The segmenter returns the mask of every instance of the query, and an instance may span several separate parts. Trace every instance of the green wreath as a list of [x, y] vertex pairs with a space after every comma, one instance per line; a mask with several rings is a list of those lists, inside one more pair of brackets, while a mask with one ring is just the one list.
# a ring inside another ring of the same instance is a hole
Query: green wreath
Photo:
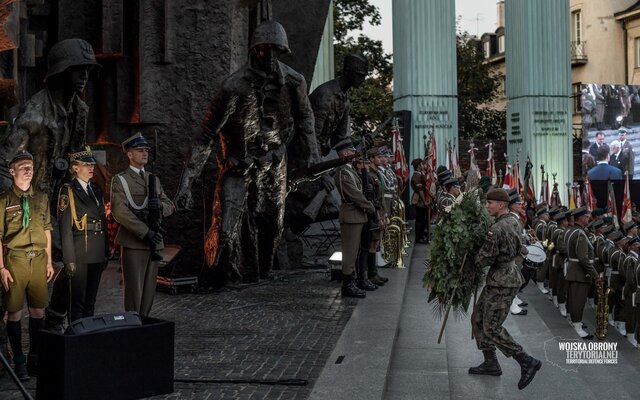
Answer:
[[434, 301], [434, 312], [440, 317], [444, 316], [449, 305], [453, 311], [459, 315], [463, 315], [468, 308], [472, 297], [483, 283], [484, 275], [483, 268], [479, 268], [474, 264], [475, 257], [484, 242], [488, 229], [493, 222], [485, 207], [485, 196], [481, 190], [473, 190], [462, 194], [462, 199], [458, 198], [449, 211], [440, 216], [440, 220], [433, 233], [430, 249], [430, 254], [425, 263], [427, 268], [423, 280], [424, 286], [430, 290], [429, 302]]

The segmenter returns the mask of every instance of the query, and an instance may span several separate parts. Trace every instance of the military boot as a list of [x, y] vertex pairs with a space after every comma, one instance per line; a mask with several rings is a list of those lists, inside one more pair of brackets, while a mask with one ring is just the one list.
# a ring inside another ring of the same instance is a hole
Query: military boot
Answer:
[[476, 367], [470, 367], [468, 373], [471, 374], [483, 375], [500, 376], [502, 373], [501, 368], [499, 364], [497, 359], [495, 350], [482, 350], [485, 359], [483, 363]]
[[357, 263], [357, 287], [361, 289], [366, 291], [370, 291], [377, 290], [378, 286], [374, 285], [367, 277], [368, 261], [371, 257], [368, 256], [368, 252], [361, 251]]
[[366, 297], [366, 292], [360, 289], [356, 286], [355, 281], [352, 275], [343, 274], [341, 293], [343, 297], [364, 298]]
[[540, 368], [542, 364], [540, 360], [535, 359], [523, 351], [522, 351], [514, 355], [514, 359], [518, 362], [521, 368], [521, 377], [518, 383], [518, 388], [521, 390], [525, 388], [533, 379]]
[[45, 310], [45, 314], [44, 329], [52, 332], [57, 333], [64, 334], [64, 326], [65, 322], [66, 314], [62, 314], [55, 311], [50, 307]]
[[378, 286], [383, 286], [388, 279], [382, 277], [377, 273], [376, 260], [376, 253], [369, 253], [368, 262], [368, 276], [371, 283]]
[[24, 382], [30, 379], [29, 375], [27, 371], [26, 362], [26, 356], [24, 355], [14, 356], [13, 362], [14, 360], [14, 371], [19, 380]]

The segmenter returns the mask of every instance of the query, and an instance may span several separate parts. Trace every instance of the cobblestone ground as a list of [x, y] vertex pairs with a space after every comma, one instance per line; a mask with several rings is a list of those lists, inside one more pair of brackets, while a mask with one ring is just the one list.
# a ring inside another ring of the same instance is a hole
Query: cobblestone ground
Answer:
[[[176, 322], [175, 379], [212, 380], [217, 383], [175, 383], [174, 394], [153, 397], [154, 400], [165, 399], [306, 399], [350, 316], [356, 303], [352, 300], [341, 300], [338, 282], [329, 282], [327, 270], [300, 270], [279, 275], [273, 281], [240, 289], [226, 289], [216, 293], [202, 294], [179, 293], [175, 296], [158, 291], [152, 313], [153, 317]], [[119, 311], [122, 306], [122, 290], [117, 263], [111, 263], [104, 275], [97, 302], [97, 314]], [[0, 377], [0, 399], [22, 399], [11, 380]], [[308, 381], [304, 386], [266, 383], [288, 379]], [[26, 384], [35, 396], [35, 378]], [[28, 324], [25, 318], [23, 328]]]

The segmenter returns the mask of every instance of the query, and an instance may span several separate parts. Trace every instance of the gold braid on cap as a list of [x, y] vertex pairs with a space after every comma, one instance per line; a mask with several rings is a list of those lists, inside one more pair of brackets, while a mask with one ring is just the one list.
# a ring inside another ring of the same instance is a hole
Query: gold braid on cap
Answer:
[[70, 153], [69, 156], [70, 162], [73, 162], [84, 157], [92, 157], [93, 155], [91, 150], [89, 146], [85, 146], [85, 150], [74, 153]]

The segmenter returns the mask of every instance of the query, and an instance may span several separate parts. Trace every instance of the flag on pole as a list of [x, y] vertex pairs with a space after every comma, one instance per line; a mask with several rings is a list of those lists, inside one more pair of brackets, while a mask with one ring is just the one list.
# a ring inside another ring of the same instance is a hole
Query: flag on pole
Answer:
[[576, 204], [575, 199], [574, 189], [572, 187], [570, 191], [569, 189], [568, 192], [569, 200], [568, 198], [569, 209], [573, 209], [577, 208]]
[[594, 195], [589, 177], [587, 177], [587, 179], [585, 187], [585, 200], [587, 209], [591, 212], [592, 211], [596, 208], [597, 208], [597, 203]]
[[393, 131], [393, 140], [392, 144], [395, 161], [394, 164], [394, 172], [400, 179], [404, 180], [408, 179], [409, 175], [409, 169], [404, 150], [402, 143], [403, 139], [400, 135], [399, 128], [396, 126], [394, 126]]
[[516, 189], [517, 193], [519, 193], [523, 198], [522, 188], [523, 186], [520, 174], [520, 167], [519, 160], [516, 160], [516, 164], [514, 165], [512, 173], [513, 177], [513, 184], [512, 188]]
[[491, 142], [484, 146], [489, 148], [488, 150], [487, 167], [485, 173], [485, 175], [491, 179], [491, 183], [494, 187], [498, 182], [497, 174], [495, 168], [495, 163], [493, 155], [493, 143]]
[[539, 201], [541, 203], [543, 202], [549, 204], [550, 197], [549, 194], [549, 189], [548, 174], [545, 174], [544, 169], [545, 168], [541, 168], [542, 170], [542, 179], [540, 196]]
[[576, 203], [576, 207], [580, 207], [584, 206], [581, 193], [580, 186], [577, 182], [574, 182], [573, 187], [574, 192], [574, 196]]
[[525, 203], [529, 202], [531, 203], [535, 203], [535, 195], [534, 180], [532, 174], [533, 165], [531, 162], [529, 156], [527, 159], [525, 168], [524, 185], [523, 184], [524, 199]]
[[553, 177], [554, 182], [553, 185], [553, 189], [549, 203], [550, 208], [551, 207], [559, 207], [562, 205], [560, 195], [559, 197], [558, 183], [557, 183], [555, 178], [556, 174], [554, 172]]
[[506, 189], [512, 189], [514, 186], [512, 168], [511, 164], [507, 164], [506, 167], [506, 172], [503, 181], [503, 188]]
[[608, 210], [613, 218], [613, 222], [616, 229], [619, 229], [619, 223], [615, 195], [613, 188], [613, 184], [610, 179], [608, 182], [608, 202], [607, 206]]
[[458, 152], [456, 147], [455, 144], [452, 148], [452, 153], [451, 151], [452, 157], [452, 169], [451, 169], [453, 177], [458, 178], [462, 176], [461, 169], [459, 163], [458, 156]]
[[623, 223], [632, 222], [632, 205], [630, 196], [629, 183], [628, 171], [625, 171], [625, 185], [623, 199], [621, 216], [621, 220]]

